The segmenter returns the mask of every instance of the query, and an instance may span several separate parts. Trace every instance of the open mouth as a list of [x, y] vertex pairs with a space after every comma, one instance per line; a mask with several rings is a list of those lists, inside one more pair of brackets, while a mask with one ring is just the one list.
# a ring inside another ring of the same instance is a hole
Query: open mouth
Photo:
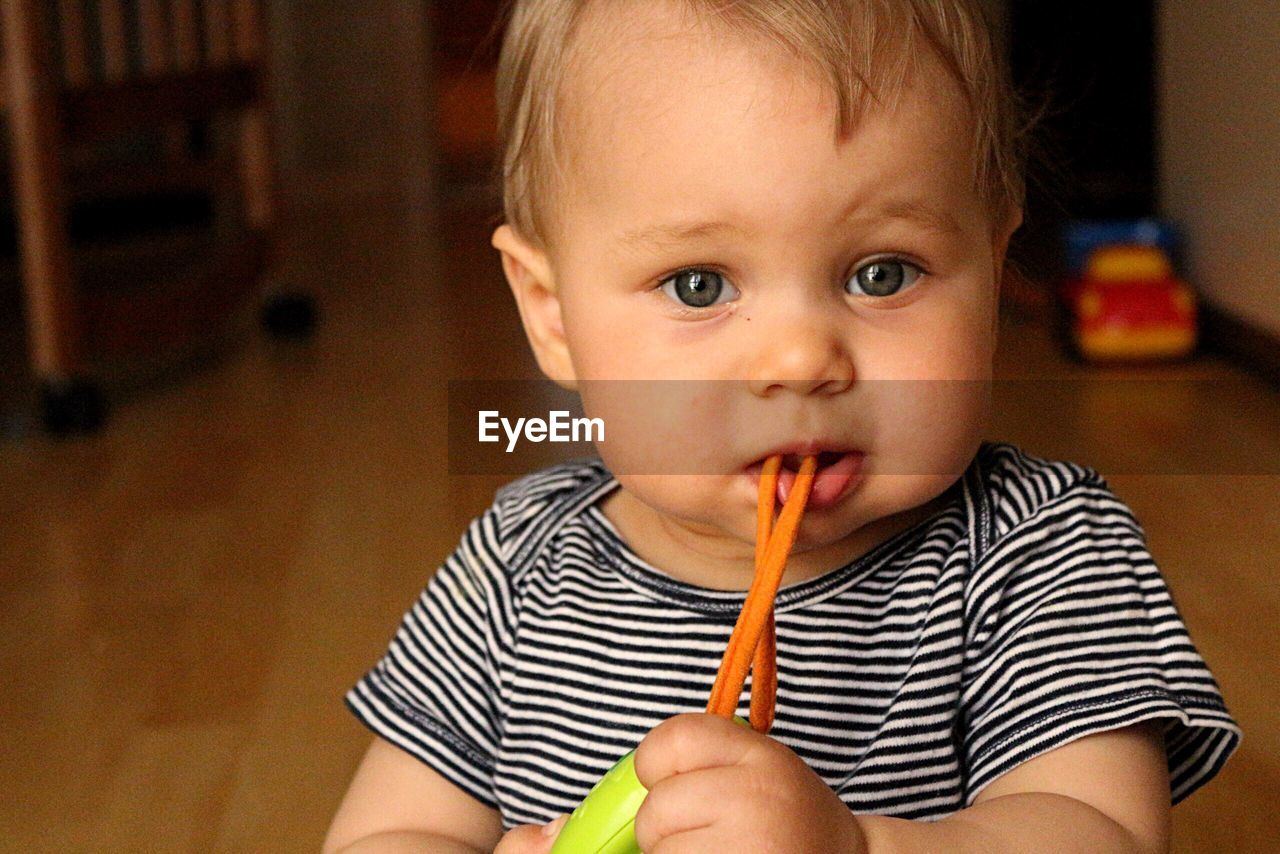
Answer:
[[[820, 451], [816, 454], [817, 468], [808, 504], [812, 509], [821, 509], [832, 506], [853, 488], [860, 478], [864, 454], [859, 451]], [[782, 455], [782, 465], [778, 478], [776, 498], [779, 505], [786, 501], [805, 455], [801, 453], [787, 453]], [[757, 491], [764, 462], [763, 458], [748, 466], [747, 471]]]
[[[817, 468], [819, 472], [828, 467], [833, 465], [846, 456], [848, 452], [828, 451], [822, 451], [817, 454]], [[805, 455], [801, 454], [784, 454], [782, 460], [782, 468], [794, 472], [798, 472]]]

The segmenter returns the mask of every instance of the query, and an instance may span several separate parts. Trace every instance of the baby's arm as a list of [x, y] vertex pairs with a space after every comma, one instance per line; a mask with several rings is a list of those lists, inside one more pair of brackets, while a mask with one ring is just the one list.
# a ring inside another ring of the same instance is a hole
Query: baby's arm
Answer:
[[365, 852], [430, 851], [444, 854], [492, 851], [502, 834], [501, 820], [497, 811], [486, 806], [417, 759], [379, 737], [375, 737], [355, 775], [331, 826], [323, 848], [323, 852]]
[[1125, 728], [1086, 736], [1023, 763], [991, 782], [981, 791], [972, 806], [932, 824], [878, 816], [858, 816], [870, 852], [983, 851], [1069, 851], [1168, 852], [1170, 843], [1170, 794], [1167, 762], [1160, 729], [1150, 721]]

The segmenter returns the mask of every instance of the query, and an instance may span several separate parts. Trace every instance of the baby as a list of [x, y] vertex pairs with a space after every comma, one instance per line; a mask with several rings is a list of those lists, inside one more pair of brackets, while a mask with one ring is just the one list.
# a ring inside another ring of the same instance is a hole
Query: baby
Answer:
[[[376, 735], [329, 832], [326, 850], [546, 851], [567, 814], [611, 766], [639, 743], [635, 771], [650, 792], [634, 823], [644, 851], [1167, 851], [1171, 808], [1220, 770], [1241, 737], [1145, 546], [1139, 524], [1093, 471], [983, 442], [1002, 267], [1022, 206], [1016, 118], [1002, 64], [977, 0], [522, 0], [514, 5], [498, 73], [507, 221], [492, 235], [539, 366], [608, 427], [600, 459], [556, 466], [504, 487], [412, 606], [385, 657], [348, 694], [349, 707]], [[817, 454], [820, 466], [777, 604], [777, 718], [769, 736], [701, 713], [752, 573], [757, 490], [763, 459], [784, 455], [777, 499], [785, 500], [801, 455]]]

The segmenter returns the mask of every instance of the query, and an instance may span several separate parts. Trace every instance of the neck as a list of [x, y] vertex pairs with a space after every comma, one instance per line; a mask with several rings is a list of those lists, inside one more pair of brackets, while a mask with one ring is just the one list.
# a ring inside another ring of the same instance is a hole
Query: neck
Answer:
[[[670, 577], [696, 586], [718, 590], [747, 590], [754, 575], [754, 544], [724, 532], [709, 531], [655, 510], [623, 489], [618, 489], [605, 500], [601, 509], [635, 554]], [[865, 524], [837, 541], [805, 548], [799, 541], [791, 554], [783, 580], [784, 587], [818, 577], [852, 562], [903, 531], [926, 519], [941, 507], [945, 499], [941, 496], [927, 504]]]

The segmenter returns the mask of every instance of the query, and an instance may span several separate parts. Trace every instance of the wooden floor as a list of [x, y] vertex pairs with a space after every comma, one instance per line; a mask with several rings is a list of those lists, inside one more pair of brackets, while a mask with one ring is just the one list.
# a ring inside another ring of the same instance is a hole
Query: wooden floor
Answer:
[[[342, 693], [382, 651], [403, 610], [498, 481], [446, 475], [446, 379], [467, 376], [530, 376], [533, 368], [479, 215], [446, 216], [443, 260], [434, 265], [420, 235], [396, 218], [374, 213], [299, 229], [286, 272], [321, 296], [324, 322], [311, 347], [279, 347], [246, 330], [212, 363], [178, 380], [133, 390], [101, 438], [62, 444], [23, 436], [0, 441], [0, 684], [5, 739], [0, 764], [0, 849], [16, 851], [313, 851], [317, 847], [367, 737], [341, 705]], [[1107, 391], [1066, 381], [1080, 376], [1034, 327], [1011, 322], [1003, 332], [1002, 370], [1067, 395], [1048, 407], [1029, 394], [1009, 394], [995, 432], [1043, 450], [1080, 447], [1128, 468], [1111, 480], [1140, 516], [1186, 620], [1247, 735], [1222, 776], [1176, 809], [1176, 852], [1280, 850], [1273, 807], [1280, 784], [1280, 643], [1280, 463], [1280, 397], [1212, 362], [1178, 370], [1185, 382], [1137, 407]]]

